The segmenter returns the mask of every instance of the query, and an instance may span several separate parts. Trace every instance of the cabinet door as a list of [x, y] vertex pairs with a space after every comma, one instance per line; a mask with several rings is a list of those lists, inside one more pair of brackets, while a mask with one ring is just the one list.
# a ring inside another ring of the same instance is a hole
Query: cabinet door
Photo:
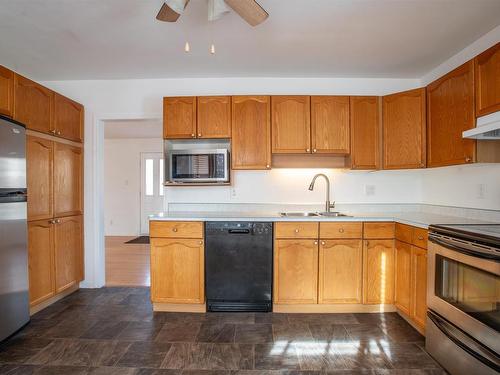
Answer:
[[272, 153], [311, 153], [310, 130], [310, 96], [272, 96]]
[[13, 113], [14, 93], [14, 73], [8, 69], [0, 65], [0, 113], [7, 116], [12, 117]]
[[56, 223], [54, 227], [55, 229], [55, 268], [56, 294], [74, 285], [81, 280], [82, 274], [83, 235], [82, 215], [55, 219]]
[[363, 258], [363, 304], [392, 304], [394, 300], [394, 240], [368, 240], [364, 241]]
[[362, 287], [362, 240], [321, 240], [319, 250], [319, 290], [318, 303], [322, 304], [331, 303], [362, 303], [362, 297], [361, 293]]
[[409, 316], [410, 315], [411, 299], [411, 245], [405, 243], [397, 240], [395, 242], [395, 305], [402, 311]]
[[427, 166], [433, 167], [469, 163], [475, 161], [475, 140], [462, 138], [462, 132], [475, 127], [473, 62], [471, 61], [454, 70], [431, 84], [427, 88], [428, 141], [427, 160]]
[[196, 97], [165, 97], [163, 104], [163, 130], [165, 139], [194, 138], [196, 137]]
[[231, 96], [214, 96], [212, 97], [197, 97], [197, 138], [231, 138]]
[[276, 240], [274, 251], [274, 302], [278, 304], [315, 304], [318, 300], [318, 240]]
[[48, 219], [53, 217], [53, 157], [54, 143], [48, 140], [32, 136], [26, 136], [26, 162], [28, 197], [28, 220], [33, 220]]
[[69, 145], [57, 142], [54, 142], [54, 216], [58, 217], [81, 214], [83, 211], [83, 169], [82, 148]]
[[427, 250], [412, 246], [411, 251], [411, 263], [412, 285], [411, 289], [412, 293], [412, 300], [411, 317], [418, 325], [424, 328], [426, 320], [427, 304], [426, 296], [427, 290]]
[[399, 169], [420, 168], [425, 167], [426, 157], [426, 113], [425, 88], [422, 88], [389, 95], [383, 97], [383, 169]]
[[28, 223], [28, 255], [29, 277], [29, 285], [30, 305], [33, 306], [55, 295], [54, 264], [54, 225], [48, 220], [42, 220]]
[[270, 113], [270, 96], [232, 96], [232, 169], [269, 169], [271, 162], [271, 136]]
[[57, 136], [78, 142], [83, 142], [83, 117], [84, 113], [82, 105], [56, 93], [54, 94], [54, 124], [53, 126]]
[[52, 107], [54, 96], [52, 91], [28, 79], [16, 74], [14, 80], [15, 84], [14, 88], [15, 92], [14, 109], [14, 119], [24, 124], [29, 129], [46, 133], [53, 134], [52, 117]]
[[151, 290], [153, 302], [178, 303], [204, 303], [205, 299], [204, 292], [204, 250], [203, 241], [199, 239], [167, 239], [153, 238], [151, 244]]
[[379, 114], [380, 98], [372, 96], [352, 96], [350, 99], [350, 118], [351, 140], [351, 169], [375, 170], [380, 168], [380, 118]]
[[311, 99], [311, 126], [312, 148], [312, 153], [325, 153], [348, 154], [350, 150], [349, 110], [349, 96], [313, 96]]
[[496, 45], [482, 53], [474, 59], [475, 69], [476, 106], [476, 115], [477, 117], [486, 115], [500, 110], [500, 43], [497, 43]]

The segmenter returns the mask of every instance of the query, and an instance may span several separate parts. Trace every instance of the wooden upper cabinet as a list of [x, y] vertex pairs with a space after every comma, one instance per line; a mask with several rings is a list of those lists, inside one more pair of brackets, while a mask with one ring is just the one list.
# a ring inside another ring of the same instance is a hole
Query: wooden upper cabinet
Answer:
[[84, 111], [82, 105], [55, 92], [54, 97], [54, 106], [53, 127], [56, 135], [73, 141], [79, 142], [83, 142], [83, 121]]
[[312, 149], [312, 153], [325, 153], [348, 154], [350, 150], [349, 110], [349, 96], [311, 96], [311, 127]]
[[489, 114], [500, 110], [500, 43], [497, 44], [479, 55], [474, 59], [475, 69], [476, 107], [476, 115], [477, 117]]
[[163, 130], [165, 139], [171, 139], [194, 138], [196, 137], [196, 106], [197, 102], [196, 97], [165, 97], [163, 103]]
[[380, 168], [380, 117], [379, 113], [380, 101], [379, 97], [369, 96], [350, 96], [350, 118], [351, 140], [351, 169], [375, 170]]
[[29, 278], [29, 285], [30, 305], [33, 306], [51, 297], [55, 294], [54, 266], [54, 225], [47, 220], [42, 220], [28, 223], [28, 256]]
[[311, 144], [310, 139], [311, 135], [310, 122], [310, 96], [272, 96], [272, 153], [311, 153]]
[[83, 167], [82, 148], [60, 143], [55, 141], [54, 149], [54, 216], [58, 217], [62, 216], [77, 215], [83, 213]]
[[284, 239], [286, 240], [275, 240], [274, 252], [274, 292], [273, 301], [277, 304], [316, 304], [318, 300], [318, 241], [310, 239], [306, 240]]
[[53, 134], [54, 129], [52, 125], [52, 117], [53, 97], [54, 93], [50, 90], [26, 78], [16, 74], [14, 80], [14, 93], [15, 97], [14, 104], [14, 111], [13, 115], [14, 119], [24, 124], [29, 129], [46, 133]]
[[232, 169], [269, 169], [271, 164], [271, 136], [270, 113], [270, 96], [232, 96], [232, 150], [231, 154], [232, 160]]
[[0, 65], [0, 113], [7, 116], [12, 117], [13, 113], [14, 93], [14, 73], [8, 69]]
[[394, 301], [394, 240], [368, 240], [364, 241], [363, 256], [363, 304], [392, 304]]
[[55, 270], [56, 290], [57, 294], [74, 285], [82, 279], [82, 273], [81, 268], [83, 264], [83, 230], [82, 215], [74, 216], [56, 219], [54, 226], [55, 250]]
[[231, 138], [231, 96], [212, 96], [210, 97], [197, 97], [197, 138]]
[[434, 167], [469, 163], [475, 161], [476, 140], [462, 138], [462, 132], [475, 127], [474, 102], [474, 69], [473, 60], [459, 67], [427, 86], [427, 135], [428, 139], [427, 146], [427, 166]]
[[28, 212], [28, 220], [33, 220], [48, 219], [53, 217], [53, 174], [54, 142], [44, 139], [28, 135], [26, 138], [26, 151], [28, 200], [27, 204]]
[[425, 167], [426, 157], [426, 111], [425, 88], [422, 88], [389, 95], [383, 97], [383, 169], [397, 169], [420, 168]]

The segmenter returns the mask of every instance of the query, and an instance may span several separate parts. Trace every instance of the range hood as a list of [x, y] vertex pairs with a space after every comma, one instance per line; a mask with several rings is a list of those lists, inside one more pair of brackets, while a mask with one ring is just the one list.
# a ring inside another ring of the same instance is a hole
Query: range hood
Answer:
[[500, 111], [484, 116], [477, 118], [476, 128], [468, 130], [463, 132], [463, 138], [466, 138], [482, 140], [500, 140]]

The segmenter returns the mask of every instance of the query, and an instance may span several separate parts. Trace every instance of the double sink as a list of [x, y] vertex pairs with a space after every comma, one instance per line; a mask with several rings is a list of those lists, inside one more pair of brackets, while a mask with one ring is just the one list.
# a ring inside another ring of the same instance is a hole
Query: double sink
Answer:
[[327, 217], [348, 217], [349, 215], [334, 211], [330, 211], [332, 212], [281, 212], [280, 215], [282, 217], [316, 217], [320, 216]]

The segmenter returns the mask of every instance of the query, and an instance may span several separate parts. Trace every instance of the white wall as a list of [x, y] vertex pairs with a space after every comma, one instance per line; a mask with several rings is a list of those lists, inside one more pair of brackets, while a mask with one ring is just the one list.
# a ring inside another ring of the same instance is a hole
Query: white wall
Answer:
[[105, 236], [136, 236], [140, 234], [141, 206], [140, 207], [141, 174], [140, 165], [142, 152], [162, 152], [163, 144], [161, 139], [145, 139], [105, 139], [104, 146], [104, 212]]

